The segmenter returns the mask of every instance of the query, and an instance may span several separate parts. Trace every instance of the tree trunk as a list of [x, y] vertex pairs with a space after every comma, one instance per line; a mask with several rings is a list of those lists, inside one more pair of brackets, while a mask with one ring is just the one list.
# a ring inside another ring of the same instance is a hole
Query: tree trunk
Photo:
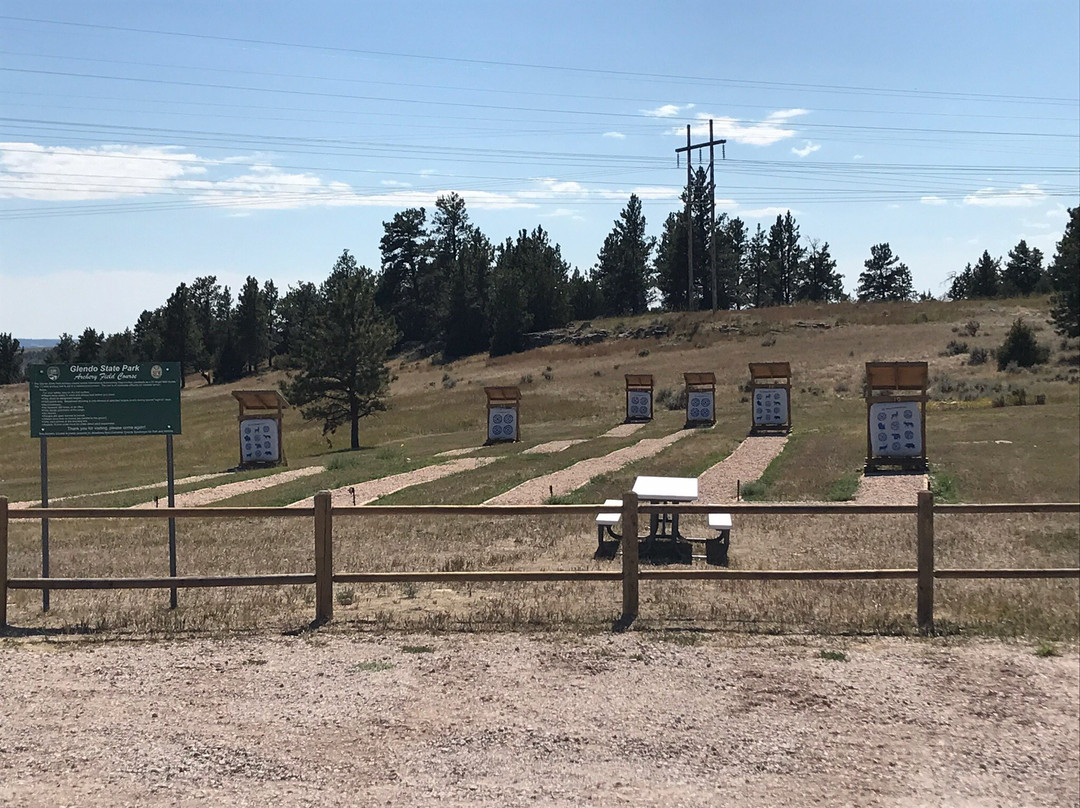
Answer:
[[360, 448], [359, 443], [359, 408], [356, 402], [350, 403], [350, 420], [351, 424], [350, 447], [353, 450], [357, 450]]

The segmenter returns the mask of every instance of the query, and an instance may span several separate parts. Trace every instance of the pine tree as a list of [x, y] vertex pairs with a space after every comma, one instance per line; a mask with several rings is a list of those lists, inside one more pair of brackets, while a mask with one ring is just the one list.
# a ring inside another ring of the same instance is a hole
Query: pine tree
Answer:
[[92, 364], [100, 361], [105, 336], [88, 326], [77, 340], [75, 354], [75, 361], [84, 364]]
[[380, 311], [375, 302], [375, 282], [371, 272], [358, 264], [346, 249], [337, 260], [327, 280], [320, 286], [318, 307], [313, 323], [303, 332], [298, 352], [301, 371], [282, 388], [286, 398], [300, 406], [303, 418], [322, 420], [324, 436], [347, 424], [350, 428], [350, 449], [359, 449], [359, 419], [387, 408], [386, 398], [389, 391], [390, 373], [385, 361], [398, 336], [392, 321]]
[[1048, 273], [1053, 291], [1051, 299], [1052, 306], [1051, 315], [1056, 331], [1060, 334], [1069, 337], [1080, 337], [1080, 206], [1069, 210], [1069, 219], [1061, 240], [1057, 243], [1055, 256]]
[[985, 249], [982, 255], [972, 269], [968, 298], [992, 298], [997, 296], [999, 291], [1000, 260], [993, 259]]
[[476, 228], [470, 228], [459, 247], [453, 264], [449, 267], [445, 282], [446, 302], [443, 329], [444, 356], [450, 358], [474, 354], [489, 348], [491, 333], [488, 299], [490, 292], [494, 249], [487, 237]]
[[795, 294], [799, 281], [800, 270], [805, 249], [799, 245], [799, 230], [789, 209], [783, 217], [778, 215], [776, 221], [770, 229], [767, 245], [769, 263], [768, 268], [768, 281], [769, 297], [772, 303], [780, 305], [789, 305], [795, 301]]
[[836, 271], [837, 262], [831, 256], [828, 243], [820, 244], [811, 240], [810, 250], [801, 268], [796, 295], [797, 299], [818, 302], [838, 302], [845, 299], [842, 276]]
[[395, 214], [390, 222], [384, 222], [384, 234], [380, 241], [382, 260], [381, 270], [376, 283], [376, 303], [393, 318], [403, 341], [429, 341], [436, 335], [440, 301], [438, 277], [432, 255], [433, 245], [426, 228], [426, 213], [424, 208], [410, 208]]
[[718, 283], [718, 309], [738, 308], [741, 304], [740, 292], [747, 247], [747, 233], [745, 224], [739, 217], [732, 217], [722, 214], [718, 220], [715, 233]]
[[68, 364], [75, 360], [77, 348], [77, 344], [74, 338], [71, 334], [65, 332], [60, 335], [58, 343], [47, 351], [43, 359], [45, 364]]
[[871, 246], [871, 258], [864, 262], [865, 271], [860, 274], [857, 295], [859, 301], [905, 301], [914, 298], [914, 291], [911, 272], [893, 253], [888, 242]]
[[640, 199], [632, 193], [628, 202], [605, 240], [592, 275], [599, 287], [602, 313], [609, 315], [633, 315], [645, 312], [648, 307], [649, 288], [651, 284], [651, 255], [655, 245], [655, 239], [645, 235], [646, 223]]
[[269, 352], [269, 319], [264, 296], [256, 278], [248, 276], [238, 296], [235, 314], [235, 334], [237, 347], [248, 374], [257, 373], [261, 361]]
[[532, 314], [528, 307], [522, 265], [515, 258], [513, 242], [508, 238], [497, 250], [493, 275], [488, 317], [491, 329], [490, 352], [491, 357], [522, 351], [525, 347], [524, 335], [532, 328]]
[[746, 251], [744, 275], [741, 291], [741, 297], [744, 304], [757, 308], [772, 304], [768, 284], [769, 260], [767, 242], [767, 235], [759, 222], [753, 235], [749, 240]]
[[1023, 239], [1008, 254], [1008, 260], [1001, 274], [1001, 294], [1005, 296], [1028, 295], [1035, 293], [1045, 275], [1042, 252], [1037, 248], [1030, 248]]
[[24, 351], [18, 339], [13, 337], [10, 333], [0, 333], [0, 385], [12, 384], [22, 380], [22, 364]]

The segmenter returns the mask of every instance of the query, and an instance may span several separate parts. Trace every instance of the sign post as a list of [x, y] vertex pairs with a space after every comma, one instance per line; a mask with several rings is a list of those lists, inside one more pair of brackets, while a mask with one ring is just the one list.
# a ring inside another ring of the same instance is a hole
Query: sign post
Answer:
[[[146, 435], [166, 435], [169, 507], [174, 507], [174, 479], [172, 449], [172, 436], [181, 433], [181, 410], [180, 403], [181, 369], [179, 362], [155, 362], [151, 363], [80, 363], [28, 366], [31, 437], [39, 437], [41, 444], [41, 499], [43, 509], [48, 507], [47, 439], [51, 437], [90, 437]], [[42, 578], [49, 578], [49, 538], [48, 519], [42, 519]], [[176, 577], [175, 548], [175, 519], [169, 518], [170, 553], [170, 575]], [[43, 589], [43, 611], [49, 610], [49, 589]], [[176, 607], [176, 588], [171, 590], [171, 606]]]

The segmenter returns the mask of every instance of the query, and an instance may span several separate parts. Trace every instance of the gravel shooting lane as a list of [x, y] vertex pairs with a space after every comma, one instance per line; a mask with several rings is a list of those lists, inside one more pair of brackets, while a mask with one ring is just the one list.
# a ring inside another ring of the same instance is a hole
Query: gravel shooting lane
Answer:
[[551, 496], [565, 495], [585, 484], [597, 475], [616, 470], [630, 463], [655, 454], [679, 440], [695, 432], [685, 428], [659, 438], [641, 440], [634, 444], [598, 457], [585, 459], [567, 468], [529, 480], [485, 502], [491, 505], [541, 505]]
[[727, 503], [736, 501], [739, 482], [743, 483], [756, 480], [761, 477], [771, 461], [780, 454], [787, 442], [787, 436], [751, 436], [744, 440], [729, 456], [700, 475], [698, 479], [700, 501], [710, 503]]
[[441, 806], [702, 806], [749, 805], [777, 808], [797, 806], [1077, 806], [1080, 795], [1080, 661], [1072, 648], [1059, 657], [1037, 657], [1029, 645], [985, 641], [778, 637], [636, 630], [618, 634], [509, 634], [367, 635], [341, 626], [293, 636], [259, 635], [189, 639], [0, 638], [0, 804], [15, 806]]

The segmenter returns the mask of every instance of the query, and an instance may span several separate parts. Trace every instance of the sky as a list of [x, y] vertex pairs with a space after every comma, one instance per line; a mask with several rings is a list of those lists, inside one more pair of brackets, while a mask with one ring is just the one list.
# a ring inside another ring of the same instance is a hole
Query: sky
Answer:
[[765, 229], [790, 209], [805, 243], [827, 243], [851, 293], [873, 245], [886, 241], [912, 272], [916, 289], [944, 296], [951, 276], [986, 252], [1003, 258], [1022, 238], [1051, 258], [1071, 208], [1080, 204], [1080, 4], [1076, 0], [856, 2], [491, 2], [169, 2], [6, 0], [0, 6], [0, 330], [23, 339], [45, 339], [90, 328], [109, 333], [132, 326], [142, 311], [161, 306], [178, 284], [211, 274], [235, 292], [250, 274], [284, 291], [302, 281], [322, 282], [344, 249], [378, 272], [383, 224], [406, 207], [433, 209], [437, 196], [455, 191], [464, 198], [470, 219], [495, 243], [542, 225], [571, 265], [587, 273], [631, 193], [641, 197], [649, 234], [659, 236], [668, 213], [678, 210], [687, 167], [675, 149], [708, 139], [708, 120], [725, 146], [716, 152], [716, 210]]

